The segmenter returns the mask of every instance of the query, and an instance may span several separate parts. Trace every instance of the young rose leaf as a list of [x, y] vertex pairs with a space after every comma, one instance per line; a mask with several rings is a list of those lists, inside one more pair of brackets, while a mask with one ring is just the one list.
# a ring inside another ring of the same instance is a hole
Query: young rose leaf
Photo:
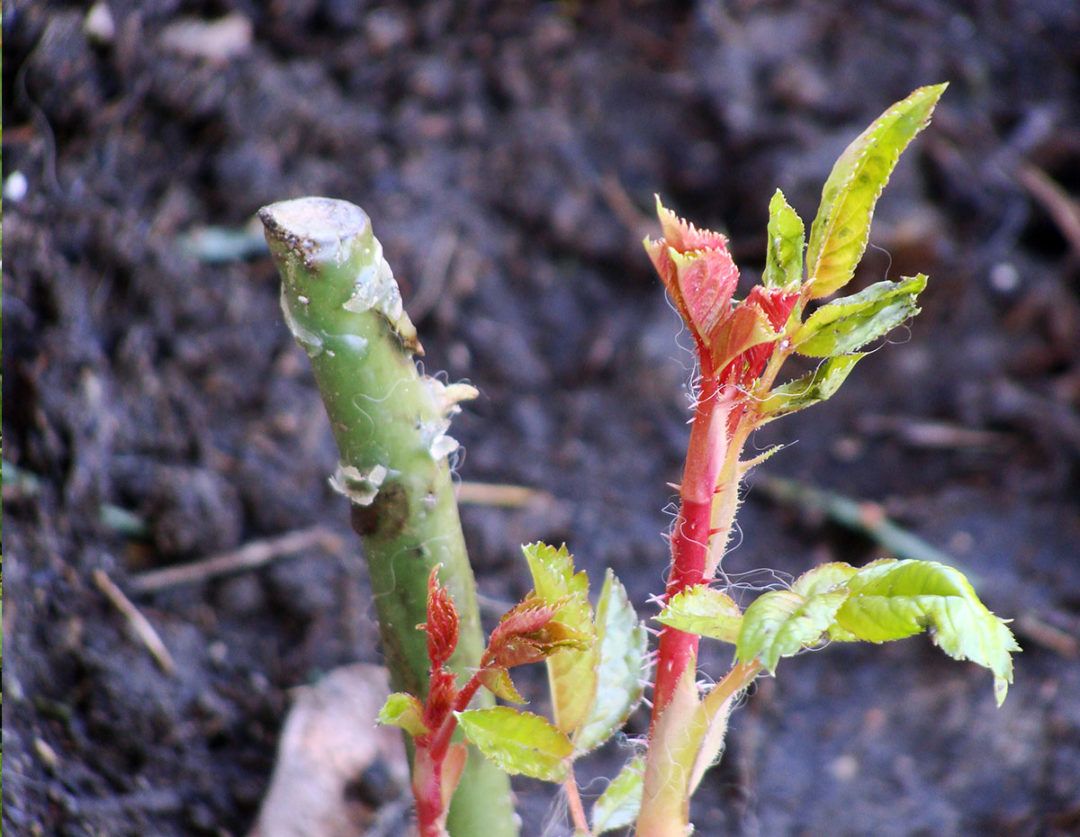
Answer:
[[849, 638], [877, 642], [900, 639], [928, 629], [935, 644], [954, 659], [972, 661], [989, 669], [994, 674], [994, 691], [998, 706], [1003, 702], [1013, 677], [1011, 653], [1021, 650], [1006, 623], [987, 609], [962, 573], [954, 568], [930, 561], [884, 559], [867, 565], [847, 581], [848, 597], [836, 613], [836, 624], [840, 629], [835, 638]]
[[429, 734], [431, 731], [423, 721], [423, 707], [420, 701], [415, 697], [406, 693], [397, 692], [388, 696], [376, 719], [379, 724], [397, 726], [403, 729], [413, 738]]
[[698, 341], [704, 343], [705, 337], [730, 313], [730, 302], [736, 288], [739, 273], [729, 253], [726, 238], [720, 233], [699, 229], [663, 206], [657, 196], [656, 207], [663, 235], [659, 240], [645, 238], [644, 245], [676, 308]]
[[845, 586], [848, 582], [859, 570], [845, 562], [830, 562], [816, 566], [798, 578], [791, 587], [792, 591], [805, 597], [811, 597], [819, 594], [832, 592]]
[[928, 124], [932, 112], [947, 84], [921, 87], [888, 109], [848, 146], [837, 161], [824, 185], [820, 207], [811, 228], [806, 257], [810, 298], [819, 298], [833, 293], [850, 281], [866, 247], [870, 224], [876, 203], [902, 152], [918, 132]]
[[916, 303], [917, 297], [926, 287], [927, 278], [923, 273], [912, 277], [905, 277], [899, 282], [884, 281], [873, 284], [862, 291], [817, 309], [792, 337], [793, 346], [799, 353], [814, 357], [833, 357], [851, 352], [884, 335], [901, 323], [919, 313]]
[[596, 641], [595, 631], [579, 631], [558, 620], [553, 620], [527, 638], [548, 656], [558, 651], [577, 651], [582, 652], [592, 649]]
[[794, 310], [801, 300], [800, 292], [755, 285], [746, 297], [733, 309], [732, 314], [711, 336], [710, 351], [715, 368], [721, 369], [721, 382], [747, 390], [766, 368], [777, 339], [781, 337]]
[[507, 773], [520, 774], [551, 782], [563, 782], [568, 776], [569, 758], [575, 750], [570, 739], [544, 718], [531, 713], [519, 711], [508, 707], [499, 706], [488, 709], [478, 709], [455, 713], [464, 734], [485, 756]]
[[812, 372], [785, 384], [775, 387], [757, 407], [759, 413], [772, 419], [798, 411], [817, 403], [823, 402], [835, 394], [857, 362], [866, 355], [862, 353], [852, 353], [829, 358], [823, 362]]
[[642, 800], [645, 761], [643, 756], [634, 756], [623, 767], [594, 804], [590, 814], [591, 828], [595, 835], [633, 825], [640, 809]]
[[[573, 558], [564, 544], [557, 549], [541, 542], [522, 546], [533, 579], [535, 593], [538, 598], [552, 602], [568, 596], [576, 597], [587, 602], [588, 590], [588, 580], [584, 570], [575, 574]], [[586, 622], [591, 621], [591, 617], [585, 616], [581, 621]], [[570, 621], [561, 615], [562, 621]]]
[[570, 735], [583, 723], [597, 689], [597, 655], [594, 633], [589, 642], [581, 642], [546, 659], [553, 715], [556, 725], [563, 733]]
[[492, 633], [482, 661], [484, 665], [492, 665], [507, 668], [523, 664], [538, 662], [561, 650], [588, 651], [595, 641], [595, 631], [579, 631], [560, 621], [553, 619], [553, 615], [561, 610], [561, 599], [553, 603], [531, 596], [506, 613]]
[[835, 562], [815, 567], [797, 579], [790, 590], [773, 591], [762, 595], [747, 608], [737, 642], [737, 658], [743, 662], [751, 662], [756, 658], [768, 671], [774, 672], [779, 658], [796, 654], [801, 648], [816, 644], [834, 623], [835, 614], [849, 594], [846, 585], [848, 579], [857, 571], [848, 565]]
[[737, 641], [736, 655], [739, 662], [749, 663], [757, 659], [768, 672], [773, 673], [780, 658], [794, 655], [803, 648], [817, 643], [833, 623], [837, 612], [849, 594], [845, 588], [831, 589], [827, 586], [814, 584], [812, 579], [789, 590], [780, 590], [764, 593], [746, 609]]
[[706, 336], [715, 369], [722, 369], [741, 355], [760, 344], [775, 342], [781, 334], [773, 329], [768, 313], [759, 302], [768, 291], [760, 286], [755, 286], [746, 300], [731, 311], [729, 316], [719, 322]]
[[[501, 617], [500, 621], [489, 637], [488, 647], [483, 657], [483, 664], [507, 667], [532, 662], [536, 662], [544, 658], [533, 649], [533, 657], [518, 659], [518, 652], [523, 644], [522, 639], [530, 636], [543, 628], [551, 622], [556, 609], [554, 605], [530, 593], [526, 599], [516, 605]], [[532, 643], [523, 643], [530, 647]]]
[[697, 585], [685, 589], [672, 598], [656, 618], [661, 623], [685, 632], [696, 634], [734, 644], [737, 640], [742, 619], [742, 612], [736, 603], [727, 595], [706, 585]]
[[588, 580], [584, 571], [575, 574], [573, 559], [564, 546], [556, 549], [540, 542], [523, 547], [534, 582], [536, 595], [542, 599], [558, 603], [556, 618], [568, 627], [593, 640], [547, 658], [547, 669], [555, 722], [558, 729], [568, 735], [572, 734], [583, 722], [597, 688], [597, 668], [596, 627], [588, 597]]
[[596, 687], [585, 713], [573, 736], [576, 751], [581, 754], [601, 745], [621, 727], [642, 696], [642, 682], [646, 673], [647, 634], [628, 599], [625, 590], [609, 567], [596, 609], [597, 644]]
[[427, 608], [427, 622], [417, 626], [427, 633], [427, 649], [429, 659], [434, 667], [439, 667], [449, 659], [457, 645], [459, 628], [459, 616], [449, 591], [438, 582], [438, 566], [432, 568], [428, 583]]
[[506, 668], [486, 668], [478, 672], [482, 685], [498, 697], [509, 702], [521, 704], [527, 703], [516, 688]]
[[796, 289], [801, 285], [803, 276], [803, 253], [805, 245], [805, 230], [803, 222], [778, 188], [769, 204], [769, 218], [767, 230], [768, 240], [765, 270], [763, 276], [764, 285], [769, 288], [787, 288]]

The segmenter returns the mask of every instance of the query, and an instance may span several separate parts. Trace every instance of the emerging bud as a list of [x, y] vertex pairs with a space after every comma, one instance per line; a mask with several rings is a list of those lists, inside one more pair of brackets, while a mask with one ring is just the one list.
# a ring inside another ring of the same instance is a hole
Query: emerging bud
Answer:
[[728, 251], [726, 237], [716, 232], [698, 229], [663, 206], [657, 195], [657, 211], [664, 237], [658, 240], [646, 239], [644, 245], [673, 302], [701, 348], [711, 349], [709, 336], [730, 314], [732, 297], [736, 288], [739, 273]]
[[443, 723], [451, 709], [458, 694], [456, 683], [456, 675], [440, 667], [432, 670], [429, 681], [429, 690], [424, 709], [423, 721], [431, 729], [438, 729]]
[[733, 341], [728, 347], [732, 358], [723, 369], [721, 377], [725, 383], [733, 383], [745, 387], [750, 385], [764, 370], [775, 344], [800, 298], [799, 291], [788, 292], [780, 288], [768, 288], [759, 285], [752, 288], [748, 296], [734, 309], [731, 320], [735, 321], [741, 318], [752, 322], [752, 327], [743, 326], [743, 333], [750, 332], [741, 349]]
[[483, 660], [483, 665], [507, 668], [523, 664], [538, 662], [564, 648], [583, 650], [591, 644], [592, 638], [553, 618], [564, 601], [550, 602], [531, 596], [506, 613], [492, 633]]
[[732, 302], [739, 274], [729, 252], [726, 237], [716, 232], [699, 229], [664, 207], [657, 197], [657, 210], [664, 237], [658, 240], [645, 239], [644, 246], [676, 307], [694, 336], [704, 368], [719, 376], [723, 383], [745, 386], [761, 374], [775, 343], [799, 299], [799, 293], [777, 288], [754, 287], [746, 299], [738, 303]]
[[418, 627], [427, 633], [427, 651], [433, 669], [441, 667], [451, 656], [458, 642], [459, 616], [452, 598], [446, 588], [439, 583], [437, 573], [439, 568], [435, 567], [431, 571], [428, 584], [427, 621]]

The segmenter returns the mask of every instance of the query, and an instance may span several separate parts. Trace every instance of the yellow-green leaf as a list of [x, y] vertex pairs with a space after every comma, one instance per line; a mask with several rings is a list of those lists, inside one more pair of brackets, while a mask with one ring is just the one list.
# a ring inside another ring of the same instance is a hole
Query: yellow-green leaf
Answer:
[[820, 207], [811, 228], [806, 256], [807, 274], [811, 298], [821, 298], [848, 284], [865, 250], [875, 205], [902, 152], [918, 132], [927, 125], [936, 104], [947, 85], [940, 84], [920, 88], [888, 109], [848, 146], [837, 161], [824, 185]]
[[687, 632], [735, 644], [737, 640], [742, 619], [742, 611], [730, 597], [718, 590], [705, 585], [698, 585], [688, 588], [675, 595], [655, 619], [663, 624]]
[[393, 725], [402, 728], [413, 738], [432, 732], [423, 722], [423, 706], [417, 698], [406, 693], [398, 692], [389, 695], [377, 717], [377, 722], [384, 725]]
[[586, 713], [572, 736], [578, 755], [593, 749], [603, 743], [620, 728], [642, 697], [644, 679], [646, 674], [647, 634], [627, 596], [625, 590], [609, 567], [596, 609], [597, 644], [596, 687]]
[[558, 729], [568, 735], [574, 732], [584, 721], [597, 689], [597, 670], [596, 627], [588, 597], [588, 580], [584, 571], [575, 573], [573, 559], [564, 545], [557, 549], [541, 542], [522, 547], [534, 581], [536, 595], [547, 602], [559, 602], [556, 619], [590, 640], [587, 647], [564, 649], [546, 660], [555, 722]]
[[1021, 650], [1006, 623], [987, 609], [962, 573], [954, 568], [933, 561], [883, 559], [867, 565], [847, 581], [849, 595], [836, 614], [836, 625], [849, 636], [838, 634], [835, 638], [853, 638], [874, 642], [895, 640], [928, 630], [935, 644], [954, 659], [969, 660], [987, 668], [993, 673], [995, 698], [1000, 706], [1013, 679], [1011, 652]]
[[844, 562], [830, 562], [817, 566], [801, 575], [792, 586], [793, 591], [805, 597], [811, 597], [818, 594], [831, 592], [846, 585], [849, 580], [857, 573], [858, 569]]
[[832, 357], [847, 354], [886, 334], [899, 324], [919, 313], [916, 303], [917, 296], [926, 288], [927, 278], [923, 273], [896, 282], [884, 281], [873, 284], [862, 291], [821, 307], [812, 314], [793, 336], [792, 344], [799, 353], [815, 357]]
[[548, 721], [540, 716], [508, 707], [499, 706], [494, 708], [469, 710], [455, 714], [465, 735], [484, 755], [507, 773], [524, 775], [551, 782], [562, 782], [567, 778], [570, 760], [574, 747], [570, 739]]
[[635, 756], [628, 761], [593, 805], [590, 816], [592, 830], [595, 835], [617, 829], [632, 826], [637, 817], [642, 801], [645, 761], [642, 756]]
[[588, 596], [588, 582], [586, 574], [582, 571], [575, 574], [573, 558], [564, 545], [557, 548], [540, 542], [522, 546], [533, 579], [536, 595], [548, 601], [554, 601], [573, 594]]
[[480, 679], [484, 687], [501, 699], [513, 703], [523, 704], [528, 702], [517, 690], [507, 669], [499, 667], [483, 669], [479, 674]]
[[773, 674], [780, 658], [793, 655], [803, 648], [817, 643], [833, 622], [837, 611], [849, 595], [846, 589], [816, 591], [811, 589], [806, 596], [793, 589], [771, 591], [763, 594], [750, 605], [745, 612], [737, 643], [736, 655], [740, 662], [750, 662], [757, 659], [766, 670]]
[[853, 353], [830, 358], [824, 361], [812, 372], [792, 381], [774, 388], [758, 406], [759, 413], [770, 418], [775, 418], [795, 412], [828, 399], [837, 391], [855, 365], [865, 355], [861, 353]]
[[766, 287], [780, 287], [797, 289], [802, 282], [803, 264], [803, 253], [805, 245], [805, 231], [803, 222], [778, 188], [769, 204], [768, 239], [765, 270], [763, 276], [763, 282]]

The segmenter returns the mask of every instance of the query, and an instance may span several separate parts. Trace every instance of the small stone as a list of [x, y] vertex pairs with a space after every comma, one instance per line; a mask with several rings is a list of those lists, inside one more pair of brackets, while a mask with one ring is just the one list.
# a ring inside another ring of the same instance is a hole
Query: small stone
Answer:
[[4, 180], [2, 192], [3, 200], [17, 203], [21, 201], [26, 197], [29, 187], [28, 181], [25, 175], [20, 171], [14, 171]]
[[836, 780], [842, 782], [848, 782], [852, 780], [857, 776], [859, 769], [859, 764], [858, 759], [854, 756], [849, 754], [845, 754], [833, 760], [829, 766], [829, 771]]
[[51, 773], [55, 772], [59, 765], [59, 757], [53, 748], [46, 742], [42, 739], [36, 737], [33, 742], [34, 750], [48, 771]]
[[88, 11], [83, 22], [83, 30], [90, 41], [98, 45], [105, 46], [111, 45], [116, 35], [116, 26], [114, 18], [107, 3], [102, 0], [93, 5]]

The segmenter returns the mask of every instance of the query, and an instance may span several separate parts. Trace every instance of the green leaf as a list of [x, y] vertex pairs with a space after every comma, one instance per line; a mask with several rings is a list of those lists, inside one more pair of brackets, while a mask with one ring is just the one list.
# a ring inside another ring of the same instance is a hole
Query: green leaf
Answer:
[[588, 590], [588, 580], [584, 570], [575, 574], [573, 558], [564, 544], [557, 549], [541, 542], [522, 546], [532, 576], [536, 595], [548, 601], [555, 601], [565, 596], [575, 594], [587, 598]]
[[480, 680], [485, 687], [499, 698], [512, 703], [524, 704], [528, 702], [517, 690], [506, 668], [499, 667], [497, 668], [485, 668], [479, 672]]
[[842, 562], [829, 562], [818, 566], [806, 572], [795, 581], [791, 588], [793, 592], [808, 598], [823, 593], [828, 593], [846, 585], [849, 581], [859, 570], [849, 564]]
[[[859, 640], [878, 642], [900, 639], [928, 629], [935, 644], [954, 659], [969, 660], [990, 669], [995, 678], [994, 691], [998, 706], [1003, 702], [1013, 678], [1011, 652], [1021, 650], [1006, 623], [987, 609], [962, 573], [954, 568], [930, 561], [883, 559], [866, 566], [847, 581], [849, 596], [836, 614], [837, 627]], [[848, 638], [839, 632], [837, 638]]]
[[628, 761], [594, 804], [590, 816], [592, 830], [595, 835], [621, 828], [632, 826], [636, 820], [642, 801], [645, 763], [644, 756], [635, 756]]
[[[540, 542], [522, 547], [533, 578], [537, 596], [549, 602], [560, 602], [556, 619], [591, 639], [596, 638], [596, 627], [588, 597], [588, 580], [584, 571], [575, 574], [573, 559], [564, 545], [556, 549]], [[546, 660], [555, 722], [559, 730], [568, 735], [572, 733], [582, 724], [597, 691], [597, 644], [593, 642], [586, 648], [564, 650]]]
[[811, 315], [793, 337], [793, 347], [802, 354], [815, 357], [833, 357], [849, 353], [882, 336], [904, 321], [920, 312], [916, 304], [917, 295], [926, 288], [927, 278], [923, 273], [912, 277], [905, 277], [899, 282], [884, 281], [873, 284], [862, 291], [820, 308]]
[[837, 612], [849, 595], [844, 587], [835, 588], [836, 572], [832, 564], [807, 572], [790, 590], [770, 591], [760, 596], [745, 611], [737, 643], [736, 655], [740, 662], [751, 662], [756, 658], [766, 670], [773, 674], [780, 658], [793, 655], [803, 648], [818, 643], [833, 623]]
[[955, 659], [969, 660], [992, 670], [995, 698], [1000, 706], [1013, 679], [1011, 652], [1021, 650], [1006, 623], [987, 609], [960, 570], [932, 561], [883, 559], [858, 570], [842, 563], [825, 564], [803, 575], [790, 589], [763, 594], [746, 610], [737, 646], [737, 658], [746, 663], [756, 658], [771, 672], [779, 659], [820, 641], [826, 635], [833, 640], [882, 642], [900, 639], [928, 630], [935, 644]]
[[601, 745], [621, 727], [642, 696], [642, 682], [646, 674], [647, 634], [627, 596], [625, 590], [609, 567], [596, 610], [597, 646], [596, 687], [587, 711], [573, 737], [576, 751], [581, 754]]
[[742, 612], [736, 603], [724, 593], [706, 585], [696, 585], [682, 591], [672, 598], [656, 618], [660, 623], [686, 632], [735, 644], [737, 640], [742, 619]]
[[806, 258], [811, 299], [826, 296], [849, 283], [866, 247], [871, 220], [876, 203], [902, 152], [918, 132], [927, 125], [934, 108], [947, 84], [921, 87], [888, 109], [848, 146], [837, 161], [824, 185], [818, 213], [812, 224]]
[[377, 723], [385, 725], [393, 725], [402, 728], [413, 738], [428, 734], [432, 731], [423, 723], [423, 707], [420, 701], [415, 697], [406, 693], [398, 692], [389, 695], [377, 717]]
[[813, 372], [787, 383], [774, 388], [758, 407], [758, 411], [763, 415], [775, 418], [795, 412], [817, 403], [823, 402], [835, 394], [857, 362], [866, 355], [860, 353], [853, 353], [830, 358], [821, 363]]
[[803, 221], [787, 202], [782, 192], [778, 188], [769, 204], [768, 240], [766, 265], [763, 277], [765, 287], [798, 288], [802, 281], [805, 234]]
[[455, 713], [465, 735], [483, 754], [505, 772], [512, 774], [521, 774], [546, 781], [561, 782], [567, 778], [570, 759], [575, 747], [571, 740], [543, 717], [508, 707], [499, 706], [494, 708], [470, 710]]

